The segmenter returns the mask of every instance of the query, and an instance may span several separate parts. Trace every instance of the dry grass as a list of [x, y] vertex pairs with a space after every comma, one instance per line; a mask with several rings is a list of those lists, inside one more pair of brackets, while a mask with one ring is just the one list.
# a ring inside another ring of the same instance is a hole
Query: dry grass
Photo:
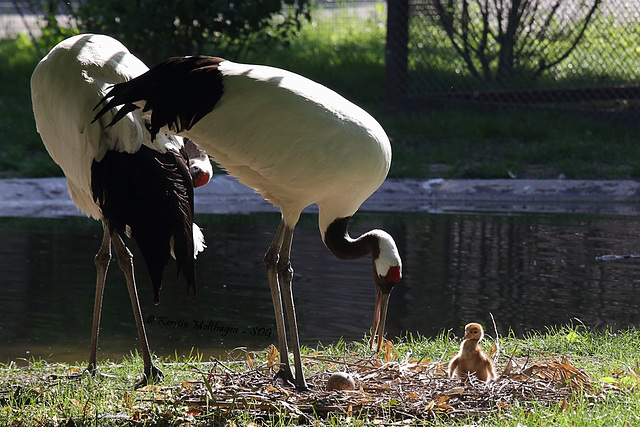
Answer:
[[[162, 399], [168, 398], [177, 400], [192, 407], [190, 413], [195, 416], [217, 412], [222, 415], [231, 415], [235, 412], [242, 412], [256, 419], [289, 418], [295, 423], [311, 423], [337, 416], [347, 422], [355, 417], [361, 421], [374, 423], [431, 421], [437, 418], [450, 420], [480, 417], [498, 412], [508, 412], [512, 406], [523, 407], [530, 403], [566, 406], [576, 393], [591, 395], [592, 390], [590, 377], [567, 359], [552, 358], [518, 361], [512, 358], [497, 381], [486, 384], [471, 377], [465, 382], [447, 377], [445, 365], [427, 360], [393, 361], [388, 352], [383, 358], [363, 358], [354, 354], [340, 358], [317, 353], [305, 357], [305, 368], [312, 373], [307, 380], [310, 390], [299, 393], [275, 383], [273, 378], [277, 364], [267, 361], [263, 366], [253, 367], [249, 357], [244, 370], [238, 371], [238, 367], [216, 361], [208, 372], [202, 372], [203, 379], [199, 381], [184, 381], [178, 389], [150, 386]], [[337, 371], [348, 371], [356, 381], [356, 391], [327, 391], [325, 386], [330, 374]]]
[[[198, 356], [159, 362], [166, 376], [163, 382], [134, 391], [132, 387], [141, 370], [141, 359], [137, 356], [119, 363], [101, 362], [99, 376], [82, 375], [83, 367], [40, 361], [17, 361], [0, 367], [0, 425], [86, 425], [205, 426], [269, 425], [273, 426], [310, 425], [316, 426], [431, 425], [578, 426], [605, 425], [593, 420], [606, 421], [606, 425], [640, 425], [640, 381], [637, 353], [638, 331], [591, 333], [574, 328], [564, 328], [519, 339], [501, 339], [502, 356], [497, 359], [498, 380], [486, 384], [472, 377], [466, 381], [446, 377], [446, 365], [457, 344], [443, 336], [436, 340], [415, 339], [386, 343], [384, 351], [376, 355], [367, 350], [366, 343], [341, 343], [314, 351], [307, 349], [303, 359], [309, 390], [300, 393], [273, 380], [280, 360], [274, 347], [258, 352], [235, 349], [222, 360], [202, 361]], [[354, 391], [326, 391], [327, 380], [333, 372], [349, 372], [357, 382]]]

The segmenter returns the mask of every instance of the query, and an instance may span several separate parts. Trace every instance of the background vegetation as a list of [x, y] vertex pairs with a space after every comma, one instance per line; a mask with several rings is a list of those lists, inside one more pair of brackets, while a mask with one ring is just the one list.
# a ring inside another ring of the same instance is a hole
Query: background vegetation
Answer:
[[504, 83], [514, 78], [531, 80], [552, 69], [570, 56], [583, 37], [602, 0], [592, 0], [581, 2], [564, 1], [516, 0], [506, 3], [463, 0], [458, 2], [433, 0], [435, 15], [432, 24], [444, 31], [451, 47], [463, 61], [471, 77], [482, 80]]
[[[382, 123], [390, 136], [395, 152], [390, 177], [435, 178], [539, 178], [620, 179], [640, 177], [640, 155], [636, 128], [612, 123], [588, 113], [538, 109], [488, 109], [454, 106], [433, 106], [424, 110], [396, 113], [385, 111], [382, 105], [386, 27], [382, 13], [364, 16], [346, 8], [339, 11], [316, 8], [310, 11], [311, 21], [304, 20], [305, 13], [298, 14], [295, 23], [288, 27], [288, 37], [266, 43], [243, 42], [236, 46], [212, 43], [194, 46], [200, 53], [227, 57], [237, 61], [268, 64], [292, 70], [325, 84], [367, 109]], [[0, 77], [9, 84], [0, 85], [0, 177], [52, 176], [62, 174], [45, 152], [36, 132], [31, 110], [29, 84], [30, 74], [42, 55], [59, 40], [78, 30], [65, 30], [43, 20], [44, 34], [35, 40], [23, 35], [0, 40]], [[426, 37], [424, 51], [431, 52], [428, 78], [457, 75], [450, 65], [460, 61], [453, 49], [445, 50], [427, 45], [432, 38]], [[634, 32], [627, 28], [612, 30], [607, 39], [609, 44], [624, 43], [631, 44]], [[593, 57], [594, 64], [611, 63], [601, 58]], [[612, 66], [611, 76], [620, 72]], [[561, 73], [565, 64], [560, 64], [558, 69]]]
[[129, 0], [114, 0], [107, 2], [100, 0], [84, 0], [77, 9], [76, 18], [81, 32], [108, 34], [120, 40], [146, 64], [155, 64], [171, 56], [199, 54], [204, 51], [207, 45], [215, 44], [221, 52], [236, 54], [248, 49], [253, 45], [273, 45], [284, 43], [298, 31], [305, 20], [309, 19], [309, 0], [274, 0], [231, 2], [227, 0], [205, 0], [167, 1], [141, 0], [132, 4]]

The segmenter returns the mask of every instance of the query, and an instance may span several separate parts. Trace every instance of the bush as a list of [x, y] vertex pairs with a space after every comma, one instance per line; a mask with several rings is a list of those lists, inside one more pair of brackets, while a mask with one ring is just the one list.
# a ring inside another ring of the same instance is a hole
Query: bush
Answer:
[[160, 2], [153, 0], [86, 0], [77, 10], [78, 27], [81, 31], [108, 34], [120, 40], [134, 54], [150, 65], [172, 56], [179, 56], [203, 53], [207, 45], [215, 45], [218, 53], [236, 53], [256, 43], [282, 42], [298, 31], [304, 20], [309, 18], [309, 0], [246, 0], [242, 1], [218, 0], [172, 0]]

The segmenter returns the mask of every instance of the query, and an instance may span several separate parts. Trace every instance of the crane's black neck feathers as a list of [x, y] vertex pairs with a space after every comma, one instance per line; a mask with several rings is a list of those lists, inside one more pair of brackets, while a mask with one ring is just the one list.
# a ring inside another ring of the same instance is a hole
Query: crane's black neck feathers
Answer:
[[178, 274], [182, 273], [186, 280], [190, 290], [195, 291], [195, 275], [193, 229], [193, 184], [186, 164], [188, 160], [185, 153], [178, 154], [170, 150], [163, 154], [144, 146], [137, 152], [132, 154], [112, 151], [108, 151], [102, 160], [93, 162], [91, 186], [94, 199], [99, 206], [111, 232], [117, 231], [121, 236], [125, 236], [126, 226], [130, 227], [132, 237], [136, 240], [146, 264], [154, 290], [154, 301], [158, 304], [163, 272], [170, 255], [170, 237], [174, 239], [174, 251], [178, 267]]
[[349, 235], [347, 229], [348, 224], [351, 217], [345, 217], [334, 220], [328, 227], [323, 237], [327, 247], [337, 258], [347, 260], [358, 259], [370, 254], [375, 261], [379, 256], [380, 251], [378, 241], [374, 235], [366, 234], [356, 239], [352, 239]]
[[148, 129], [154, 139], [158, 131], [165, 126], [177, 133], [188, 130], [206, 115], [212, 111], [222, 96], [224, 89], [219, 65], [224, 59], [202, 56], [171, 58], [150, 69], [145, 73], [129, 81], [114, 85], [96, 107], [102, 107], [95, 116], [94, 121], [98, 119], [113, 107], [123, 105], [109, 125], [116, 123], [129, 112], [138, 108], [134, 103], [144, 101], [143, 111], [151, 111], [151, 123]]

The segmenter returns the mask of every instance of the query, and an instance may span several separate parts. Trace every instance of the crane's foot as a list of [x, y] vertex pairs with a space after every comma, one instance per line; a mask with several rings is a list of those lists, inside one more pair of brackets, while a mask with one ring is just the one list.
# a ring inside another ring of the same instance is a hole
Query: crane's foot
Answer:
[[145, 372], [139, 380], [135, 384], [134, 388], [137, 389], [147, 386], [147, 385], [156, 383], [161, 381], [165, 377], [161, 370], [156, 367], [151, 363], [151, 367], [147, 373], [146, 369]]
[[80, 370], [82, 371], [78, 371], [66, 372], [62, 374], [56, 374], [54, 373], [47, 375], [48, 380], [49, 379], [59, 379], [78, 380], [82, 378], [87, 374], [87, 370]]
[[85, 371], [85, 372], [90, 374], [90, 375], [94, 376], [98, 373], [97, 366], [95, 362], [90, 362], [87, 367]]
[[279, 385], [293, 388], [295, 379], [292, 374], [290, 369], [286, 368], [282, 368], [275, 374], [274, 379]]
[[302, 384], [300, 385], [296, 385], [296, 391], [300, 392], [309, 391], [310, 389], [310, 387], [305, 383], [307, 382], [303, 380]]
[[298, 384], [292, 374], [290, 369], [284, 368], [278, 371], [274, 377], [275, 381], [282, 386], [294, 388], [299, 392], [310, 390], [303, 377], [302, 380], [302, 384]]

